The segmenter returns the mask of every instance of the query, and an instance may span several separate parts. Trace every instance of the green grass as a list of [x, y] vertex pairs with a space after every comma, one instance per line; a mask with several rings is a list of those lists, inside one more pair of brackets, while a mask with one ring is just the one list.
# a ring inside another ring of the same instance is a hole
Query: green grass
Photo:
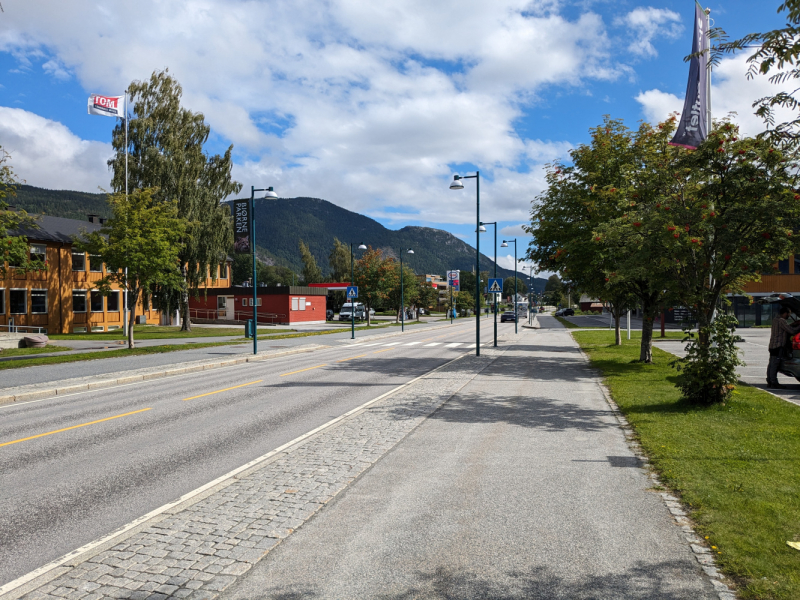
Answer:
[[667, 364], [675, 357], [657, 348], [653, 349], [654, 365], [636, 363], [639, 353], [639, 340], [623, 340], [622, 347], [613, 346], [613, 331], [585, 331], [572, 333], [594, 365], [602, 371], [613, 398], [636, 431], [642, 447], [665, 484], [678, 493], [689, 508], [698, 531], [718, 553], [716, 557], [723, 571], [739, 585], [741, 598], [775, 599], [800, 599], [800, 552], [786, 545], [786, 541], [800, 541], [800, 408], [754, 387], [739, 385], [727, 405], [701, 408], [684, 404], [674, 384], [676, 372]]
[[[238, 336], [243, 334], [244, 326], [220, 328], [194, 327], [191, 332], [180, 331], [180, 327], [145, 325], [136, 325], [134, 329], [134, 338], [143, 340], [152, 339], [174, 339], [232, 336]], [[80, 334], [54, 334], [48, 336], [52, 339], [67, 340], [114, 341], [126, 339], [121, 329], [117, 331]], [[297, 331], [293, 329], [279, 329], [269, 329], [269, 333], [284, 333]], [[259, 335], [263, 334], [261, 329]]]
[[71, 348], [62, 346], [50, 345], [49, 344], [43, 348], [23, 348], [3, 349], [0, 352], [0, 358], [31, 355], [46, 353], [58, 352], [71, 350]]

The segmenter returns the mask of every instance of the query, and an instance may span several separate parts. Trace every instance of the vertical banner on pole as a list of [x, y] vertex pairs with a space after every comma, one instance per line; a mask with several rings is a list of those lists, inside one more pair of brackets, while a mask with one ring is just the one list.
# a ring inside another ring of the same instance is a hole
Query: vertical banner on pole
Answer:
[[248, 200], [239, 200], [233, 202], [234, 249], [234, 252], [238, 254], [250, 254], [251, 250], [250, 246], [251, 228], [250, 204]]
[[695, 150], [707, 137], [710, 126], [707, 117], [709, 112], [708, 99], [708, 54], [709, 47], [708, 30], [708, 16], [700, 5], [696, 3], [695, 10], [693, 44], [691, 61], [684, 105], [675, 135], [669, 144]]

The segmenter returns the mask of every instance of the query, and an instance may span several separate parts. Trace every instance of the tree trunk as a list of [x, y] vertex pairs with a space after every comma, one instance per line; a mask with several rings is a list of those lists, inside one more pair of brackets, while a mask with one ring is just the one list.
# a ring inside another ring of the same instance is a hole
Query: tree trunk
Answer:
[[129, 306], [128, 341], [128, 348], [132, 350], [135, 346], [134, 333], [134, 328], [136, 313], [136, 307], [138, 303], [138, 298], [139, 294], [137, 290], [136, 294], [131, 293], [132, 298], [129, 298]]
[[188, 297], [188, 293], [183, 292], [181, 296], [180, 305], [180, 309], [182, 320], [181, 331], [191, 332], [191, 322], [189, 308]]
[[642, 308], [643, 315], [642, 336], [640, 350], [640, 362], [648, 363], [652, 363], [652, 351], [653, 329], [654, 320], [658, 307], [651, 299], [647, 302], [644, 302]]
[[621, 309], [614, 307], [612, 311], [615, 323], [615, 345], [620, 346], [622, 345], [621, 330], [620, 326], [621, 314]]

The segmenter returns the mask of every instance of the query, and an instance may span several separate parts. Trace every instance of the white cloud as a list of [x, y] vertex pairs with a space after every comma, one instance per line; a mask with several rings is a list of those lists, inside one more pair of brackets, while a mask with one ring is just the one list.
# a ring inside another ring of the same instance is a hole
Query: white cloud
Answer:
[[[766, 96], [773, 95], [779, 91], [793, 91], [796, 87], [796, 80], [790, 80], [781, 84], [772, 84], [766, 76], [758, 76], [748, 81], [745, 76], [747, 69], [747, 54], [735, 57], [724, 59], [712, 73], [712, 118], [717, 119], [731, 116], [733, 121], [739, 125], [742, 135], [754, 136], [766, 129], [764, 122], [754, 114], [753, 101]], [[635, 98], [641, 105], [645, 118], [652, 123], [664, 120], [671, 112], [682, 112], [684, 100], [673, 94], [656, 89], [639, 93]], [[790, 110], [783, 109], [776, 111], [776, 122], [792, 120], [794, 116]]]
[[619, 19], [615, 23], [626, 26], [633, 39], [627, 48], [634, 54], [648, 58], [654, 58], [658, 54], [652, 42], [656, 37], [676, 38], [682, 33], [683, 27], [680, 23], [680, 14], [667, 9], [660, 9], [652, 7], [638, 7]]
[[62, 124], [21, 109], [0, 107], [0, 145], [11, 154], [10, 164], [19, 178], [29, 184], [46, 188], [98, 192], [98, 185], [109, 190], [111, 177], [105, 162], [114, 154], [110, 144], [93, 141], [82, 140]]
[[[390, 3], [349, 0], [273, 0], [265, 3], [240, 0], [141, 0], [135, 3], [44, 0], [20, 3], [5, 14], [0, 49], [15, 54], [22, 68], [30, 68], [32, 57], [40, 58], [47, 73], [56, 78], [74, 77], [88, 91], [119, 94], [132, 79], [146, 79], [153, 70], [168, 67], [184, 88], [184, 106], [203, 112], [214, 133], [234, 143], [238, 152], [234, 174], [241, 182], [274, 185], [283, 196], [319, 196], [353, 210], [402, 222], [414, 210], [428, 223], [471, 222], [474, 203], [471, 187], [460, 193], [448, 191], [452, 163], [480, 165], [482, 205], [487, 214], [523, 222], [528, 216], [531, 199], [545, 187], [540, 165], [567, 153], [567, 142], [520, 139], [513, 126], [544, 86], [556, 84], [580, 88], [586, 81], [615, 79], [628, 69], [610, 60], [610, 43], [602, 19], [592, 11], [571, 19], [558, 13], [559, 2], [452, 0], [400, 0]], [[107, 184], [109, 175], [89, 168], [82, 176], [84, 190]], [[74, 156], [80, 141], [63, 136], [52, 140], [65, 146], [53, 150], [58, 157]], [[41, 174], [59, 188], [79, 177], [73, 173], [59, 184], [55, 175]], [[19, 148], [18, 159], [23, 160], [30, 145]]]
[[530, 237], [529, 233], [523, 229], [523, 225], [526, 225], [530, 223], [524, 223], [519, 225], [507, 226], [500, 229], [499, 233], [507, 237], [513, 237], [517, 236], [526, 237]]

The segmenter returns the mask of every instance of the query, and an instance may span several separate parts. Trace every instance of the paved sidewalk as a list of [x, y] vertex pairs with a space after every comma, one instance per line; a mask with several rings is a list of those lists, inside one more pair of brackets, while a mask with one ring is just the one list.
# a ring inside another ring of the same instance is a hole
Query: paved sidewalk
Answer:
[[[596, 377], [565, 330], [546, 329], [520, 334], [517, 344], [501, 355], [351, 487], [225, 593], [225, 598], [434, 598], [649, 599], [694, 600], [719, 597], [688, 543], [700, 541], [677, 525], [635, 454], [630, 450], [615, 415], [606, 402]], [[541, 317], [542, 328], [560, 327], [554, 318]]]
[[481, 356], [468, 355], [242, 471], [159, 513], [121, 536], [76, 555], [28, 586], [1, 597], [30, 600], [123, 598], [160, 600], [166, 598], [397, 598], [688, 599], [733, 598], [716, 592], [688, 544], [692, 538], [677, 506], [669, 510], [631, 449], [597, 381], [569, 335], [552, 318], [542, 317], [540, 331], [525, 330], [498, 350], [487, 348]]

